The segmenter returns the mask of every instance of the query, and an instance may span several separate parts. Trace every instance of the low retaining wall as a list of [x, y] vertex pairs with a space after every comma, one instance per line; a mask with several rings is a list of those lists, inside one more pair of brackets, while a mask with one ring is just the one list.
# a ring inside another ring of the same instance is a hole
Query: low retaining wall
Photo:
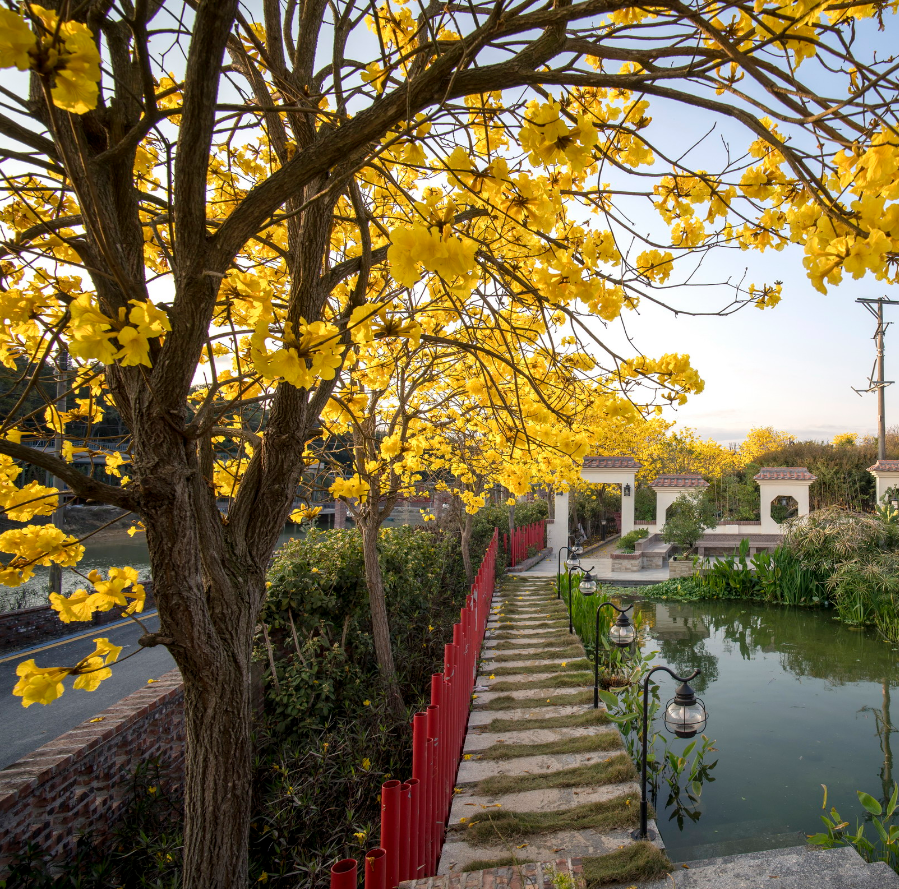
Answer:
[[672, 559], [668, 562], [669, 578], [678, 578], [691, 577], [697, 572], [692, 563], [692, 559], [684, 561], [676, 561]]
[[173, 669], [158, 681], [134, 693], [94, 717], [96, 721], [83, 723], [0, 772], [0, 879], [16, 853], [30, 840], [38, 845], [43, 853], [56, 857], [73, 851], [79, 831], [101, 831], [113, 824], [131, 797], [134, 770], [140, 762], [156, 757], [177, 777], [183, 772], [184, 752], [183, 688], [179, 671]]
[[[91, 626], [101, 626], [121, 620], [123, 608], [118, 607], [106, 612], [95, 612], [90, 622], [63, 623], [60, 619], [57, 611], [46, 605], [32, 608], [0, 613], [0, 652], [15, 651], [46, 640], [71, 634], [82, 630], [89, 630]], [[146, 591], [145, 611], [156, 607], [150, 582], [144, 584]]]
[[611, 553], [611, 569], [613, 573], [626, 572], [635, 572], [641, 570], [643, 566], [643, 554], [638, 552], [632, 553], [616, 553]]

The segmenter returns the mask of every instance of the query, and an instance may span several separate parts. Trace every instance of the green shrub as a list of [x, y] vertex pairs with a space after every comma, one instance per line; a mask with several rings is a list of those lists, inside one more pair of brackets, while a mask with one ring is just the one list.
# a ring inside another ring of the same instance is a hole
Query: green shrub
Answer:
[[[287, 739], [298, 737], [358, 711], [380, 693], [364, 573], [361, 536], [355, 529], [333, 531], [313, 529], [304, 537], [290, 541], [277, 552], [270, 574], [268, 597], [262, 615], [272, 646], [278, 682], [274, 683], [263, 637], [256, 656], [266, 670], [266, 712], [272, 732]], [[418, 708], [429, 691], [430, 674], [440, 670], [446, 640], [466, 593], [458, 536], [419, 527], [402, 526], [382, 530], [379, 535], [379, 555], [391, 628], [391, 637], [401, 690], [407, 703]]]
[[635, 552], [635, 545], [637, 541], [648, 536], [648, 529], [644, 528], [640, 528], [631, 531], [626, 534], [621, 536], [616, 547], [619, 552], [627, 553], [631, 553]]

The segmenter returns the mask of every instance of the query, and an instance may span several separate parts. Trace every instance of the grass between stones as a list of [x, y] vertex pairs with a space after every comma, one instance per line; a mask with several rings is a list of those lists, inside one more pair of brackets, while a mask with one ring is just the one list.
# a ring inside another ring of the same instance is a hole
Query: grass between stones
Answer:
[[602, 856], [582, 858], [583, 872], [586, 889], [616, 883], [630, 883], [638, 881], [647, 881], [662, 877], [673, 870], [673, 866], [665, 854], [650, 842], [638, 842]]
[[477, 859], [465, 866], [461, 872], [465, 873], [484, 870], [528, 864], [534, 863], [533, 859], [520, 859], [510, 855], [494, 859]]
[[[621, 738], [617, 731], [610, 731], [590, 735], [580, 736], [536, 744], [497, 743], [478, 752], [478, 759], [483, 760], [503, 760], [521, 757], [604, 751], [621, 748]], [[524, 776], [530, 778], [537, 776]]]
[[[527, 641], [525, 637], [519, 642], [512, 642], [502, 641], [495, 648], [499, 651], [513, 649], [517, 650], [532, 649], [536, 651], [547, 648], [547, 643], [544, 639], [536, 642]], [[557, 646], [559, 650], [575, 648], [578, 650], [583, 651], [582, 647], [579, 643], [570, 641], [572, 636], [568, 635], [564, 637], [567, 644]]]
[[550, 773], [500, 776], [494, 776], [480, 781], [477, 785], [477, 792], [482, 795], [491, 796], [535, 790], [593, 786], [615, 784], [634, 779], [637, 773], [635, 768], [628, 755], [621, 753], [607, 760]]
[[482, 704], [482, 708], [488, 710], [531, 709], [549, 706], [565, 706], [592, 703], [593, 697], [593, 689], [586, 689], [572, 694], [562, 695], [558, 694], [552, 695], [548, 698], [515, 698], [510, 695], [500, 696]]
[[573, 645], [566, 648], [547, 649], [535, 648], [521, 649], [516, 653], [500, 653], [490, 657], [485, 657], [485, 660], [493, 660], [498, 662], [526, 660], [530, 659], [579, 658], [583, 657], [584, 651], [580, 645]]
[[[574, 687], [592, 685], [593, 679], [592, 673], [586, 672], [563, 672], [556, 673], [550, 677], [538, 680], [536, 684], [540, 687], [551, 688]], [[526, 690], [534, 687], [535, 681], [526, 681], [518, 682], [506, 680], [495, 682], [490, 686], [490, 691], [507, 691]], [[553, 667], [544, 667], [542, 673], [553, 672]]]
[[580, 713], [543, 718], [508, 719], [500, 718], [495, 718], [488, 724], [479, 728], [490, 733], [499, 733], [511, 731], [520, 731], [536, 729], [544, 729], [578, 727], [586, 727], [609, 724], [611, 722], [605, 710], [591, 709]]
[[[523, 633], [519, 630], [502, 630], [494, 633], [493, 638], [499, 640], [509, 640], [516, 639], [536, 642], [537, 644], [548, 645], [553, 644], [562, 645], [564, 640], [570, 641], [573, 637], [567, 631], [551, 633], [547, 630], [541, 630], [545, 635]], [[560, 630], [562, 626], [560, 623]]]
[[580, 658], [575, 660], [566, 661], [564, 667], [557, 661], [551, 664], [519, 666], [499, 666], [491, 669], [492, 675], [511, 675], [535, 673], [543, 673], [561, 670], [570, 671], [585, 669], [591, 666], [590, 661], [584, 658]]
[[591, 829], [599, 831], [635, 826], [639, 819], [639, 801], [636, 794], [626, 794], [612, 799], [583, 805], [560, 811], [544, 812], [514, 812], [503, 810], [480, 813], [468, 828], [463, 828], [463, 837], [469, 843], [475, 845], [488, 845], [500, 842], [516, 842], [531, 836], [566, 831]]
[[501, 627], [517, 627], [528, 630], [539, 629], [556, 629], [567, 625], [569, 619], [566, 617], [552, 620], [528, 623], [520, 621], [502, 621], [497, 625]]

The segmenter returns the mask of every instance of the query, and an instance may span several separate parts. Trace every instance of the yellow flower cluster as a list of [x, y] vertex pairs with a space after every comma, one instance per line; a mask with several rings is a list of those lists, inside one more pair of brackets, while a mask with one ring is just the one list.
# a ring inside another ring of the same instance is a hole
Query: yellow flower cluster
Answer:
[[50, 595], [50, 604], [58, 613], [62, 622], [89, 621], [95, 611], [105, 612], [117, 606], [126, 608], [123, 615], [129, 615], [143, 611], [145, 600], [145, 589], [138, 581], [138, 573], [136, 569], [127, 566], [122, 568], [113, 567], [109, 569], [108, 579], [104, 580], [100, 572], [94, 569], [87, 575], [95, 591], [90, 593], [83, 589], [78, 589], [69, 597], [54, 593]]
[[34, 481], [20, 488], [16, 486], [15, 481], [22, 473], [22, 469], [16, 465], [12, 458], [5, 455], [0, 455], [0, 504], [9, 519], [20, 522], [27, 521], [38, 515], [51, 515], [58, 505], [58, 489], [43, 486]]
[[119, 320], [115, 320], [102, 313], [90, 295], [84, 293], [69, 305], [71, 316], [69, 350], [74, 357], [89, 361], [98, 361], [107, 365], [118, 362], [125, 366], [143, 365], [152, 366], [149, 353], [150, 339], [162, 338], [171, 328], [167, 314], [152, 303], [130, 300], [131, 308], [125, 321], [125, 310], [121, 308]]
[[35, 567], [39, 565], [46, 567], [54, 563], [64, 567], [72, 567], [78, 563], [84, 554], [84, 547], [63, 531], [51, 525], [30, 525], [23, 528], [8, 530], [0, 535], [0, 551], [16, 554], [6, 566], [0, 566], [0, 584], [15, 587], [28, 580], [33, 576]]
[[14, 67], [21, 71], [32, 70], [49, 77], [53, 84], [51, 92], [53, 103], [61, 109], [78, 114], [83, 114], [95, 108], [98, 100], [100, 73], [100, 56], [91, 31], [86, 25], [75, 21], [59, 22], [57, 13], [34, 4], [27, 4], [29, 13], [35, 18], [34, 31], [24, 16], [7, 9], [0, 9], [0, 68]]
[[112, 675], [109, 665], [117, 661], [122, 648], [111, 643], [108, 638], [93, 639], [96, 649], [71, 668], [39, 668], [33, 658], [18, 664], [16, 672], [19, 679], [13, 690], [13, 694], [22, 698], [22, 705], [26, 708], [35, 703], [46, 705], [60, 697], [64, 691], [63, 680], [70, 675], [77, 676], [73, 688], [87, 691], [94, 691], [102, 681]]

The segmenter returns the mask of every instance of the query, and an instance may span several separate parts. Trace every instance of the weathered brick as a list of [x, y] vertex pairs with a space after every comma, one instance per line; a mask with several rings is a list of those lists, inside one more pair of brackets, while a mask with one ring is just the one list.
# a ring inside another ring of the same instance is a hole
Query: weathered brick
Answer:
[[183, 689], [177, 670], [173, 670], [152, 686], [142, 689], [102, 712], [103, 721], [81, 725], [0, 771], [0, 879], [4, 876], [11, 859], [29, 840], [38, 843], [44, 852], [58, 858], [72, 851], [80, 831], [106, 831], [131, 799], [133, 770], [142, 762], [157, 756], [165, 761], [179, 782], [183, 777], [184, 750]]

